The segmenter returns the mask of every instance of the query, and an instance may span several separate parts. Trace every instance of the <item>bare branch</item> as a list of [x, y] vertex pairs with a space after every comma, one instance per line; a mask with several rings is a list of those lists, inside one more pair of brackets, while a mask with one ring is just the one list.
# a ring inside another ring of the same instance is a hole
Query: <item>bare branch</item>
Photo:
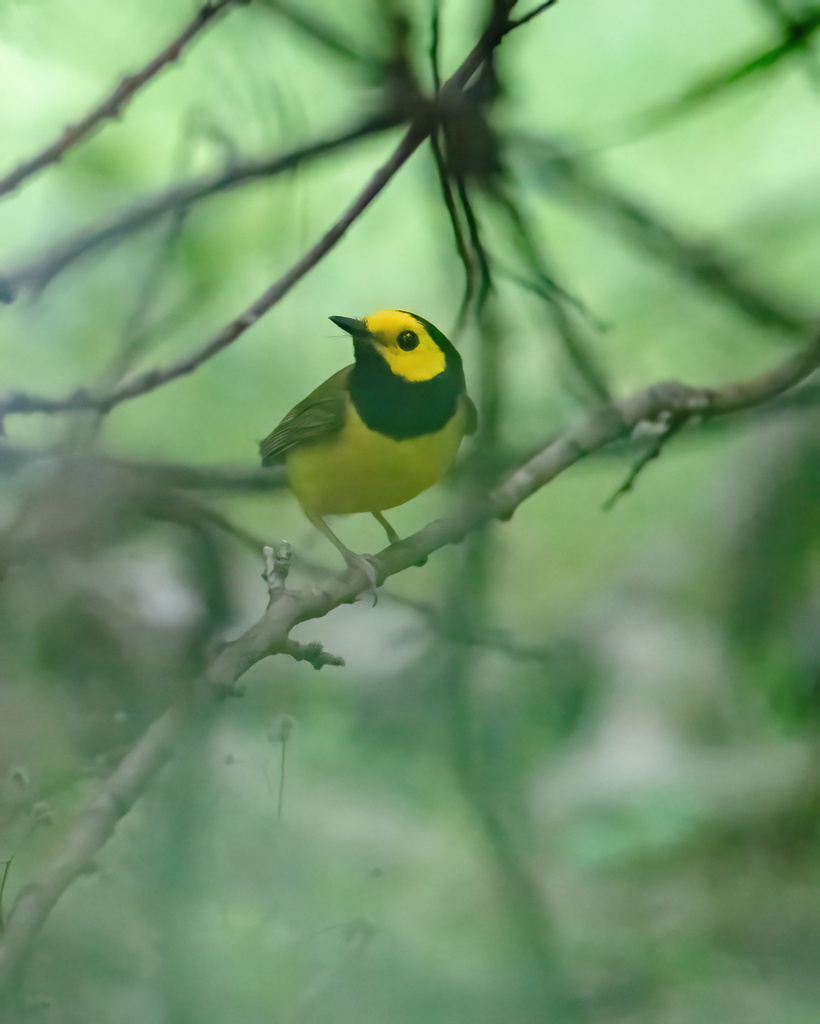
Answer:
[[449, 179], [447, 166], [438, 138], [438, 129], [434, 129], [430, 135], [431, 149], [439, 179], [442, 196], [451, 226], [457, 252], [465, 273], [465, 285], [457, 321], [460, 325], [464, 320], [474, 292], [472, 261], [464, 237], [455, 200]]
[[[414, 535], [385, 549], [377, 557], [377, 578], [381, 581], [415, 564], [438, 549], [462, 540], [469, 532], [494, 519], [508, 520], [523, 501], [581, 459], [630, 433], [640, 423], [680, 414], [714, 417], [743, 411], [775, 398], [820, 368], [820, 333], [807, 346], [775, 369], [747, 380], [717, 388], [695, 388], [673, 382], [652, 386], [613, 406], [598, 409], [578, 427], [565, 433], [513, 472], [482, 501], [473, 495], [468, 505], [446, 519], [437, 520]], [[0, 939], [0, 993], [10, 988], [35, 937], [64, 891], [83, 873], [164, 762], [171, 756], [181, 728], [194, 704], [179, 704], [155, 721], [112, 775], [88, 810], [75, 821], [61, 850], [36, 883], [19, 893]], [[329, 578], [303, 591], [275, 590], [262, 617], [239, 638], [224, 645], [213, 657], [202, 690], [225, 694], [235, 693], [238, 680], [253, 665], [271, 654], [284, 653], [322, 664], [335, 664], [333, 657], [290, 641], [289, 633], [296, 624], [321, 617], [342, 604], [353, 602], [369, 585], [362, 572], [353, 570], [344, 576]]]
[[649, 463], [658, 458], [669, 441], [681, 430], [688, 420], [687, 416], [678, 414], [673, 416], [657, 430], [654, 436], [634, 463], [623, 482], [616, 490], [604, 503], [602, 507], [604, 511], [610, 511], [620, 499], [632, 490], [637, 479]]
[[75, 453], [58, 447], [34, 449], [14, 445], [0, 439], [0, 472], [12, 470], [34, 461], [52, 461], [79, 468], [93, 464], [145, 478], [150, 485], [172, 489], [208, 491], [265, 492], [282, 489], [287, 482], [284, 467], [201, 466], [133, 460], [97, 453]]
[[59, 400], [13, 391], [0, 398], [0, 418], [13, 413], [55, 413], [84, 409], [106, 412], [125, 401], [139, 397], [174, 380], [191, 373], [242, 335], [289, 292], [294, 285], [311, 270], [342, 237], [347, 230], [376, 197], [424, 139], [424, 132], [413, 126], [391, 156], [373, 176], [362, 192], [316, 244], [292, 267], [260, 296], [241, 314], [226, 325], [197, 350], [172, 364], [137, 375], [106, 392], [96, 394], [82, 388]]
[[508, 220], [517, 247], [532, 276], [530, 288], [544, 299], [554, 328], [561, 342], [566, 356], [594, 400], [607, 402], [611, 400], [605, 373], [594, 353], [570, 317], [564, 304], [570, 304], [586, 313], [583, 303], [568, 294], [555, 280], [548, 268], [546, 260], [526, 219], [510, 192], [499, 185], [490, 192]]
[[65, 128], [57, 139], [39, 153], [22, 163], [0, 180], [0, 196], [10, 193], [39, 171], [62, 160], [69, 150], [75, 147], [102, 126], [104, 122], [120, 117], [125, 107], [133, 98], [136, 93], [157, 76], [159, 72], [169, 64], [179, 60], [184, 49], [218, 15], [231, 6], [246, 0], [208, 0], [183, 30], [158, 54], [140, 70], [123, 78], [111, 94], [102, 101], [79, 121]]
[[388, 113], [378, 113], [341, 130], [336, 134], [269, 156], [250, 159], [233, 164], [221, 171], [178, 184], [69, 237], [28, 261], [0, 276], [0, 301], [10, 302], [23, 290], [41, 291], [60, 273], [79, 259], [104, 246], [114, 245], [147, 228], [167, 214], [180, 212], [205, 199], [263, 179], [273, 178], [318, 157], [334, 152], [371, 135], [384, 131], [398, 123], [396, 116]]
[[6, 922], [6, 928], [0, 941], [0, 992], [7, 990], [16, 982], [18, 971], [36, 936], [54, 906], [66, 890], [78, 877], [89, 871], [98, 852], [110, 838], [119, 820], [129, 812], [134, 803], [172, 754], [182, 723], [186, 717], [186, 709], [181, 705], [171, 709], [154, 722], [105, 783], [91, 805], [75, 822], [66, 836], [55, 858], [40, 875], [36, 882], [20, 891]]
[[768, 328], [793, 334], [803, 334], [809, 326], [808, 318], [779, 301], [751, 282], [720, 253], [685, 237], [638, 201], [600, 179], [592, 169], [557, 142], [519, 133], [510, 139], [530, 163], [535, 178], [542, 183], [558, 183], [573, 200], [597, 209], [635, 243], [686, 276], [699, 287], [732, 305], [747, 317]]
[[507, 31], [511, 31], [524, 25], [554, 5], [558, 0], [546, 0], [532, 10], [518, 19], [511, 20]]
[[[417, 113], [398, 147], [345, 212], [304, 256], [245, 310], [193, 353], [163, 368], [157, 368], [138, 375], [107, 391], [97, 394], [82, 388], [65, 397], [56, 399], [14, 391], [0, 397], [0, 424], [6, 415], [17, 413], [56, 413], [86, 409], [107, 412], [122, 402], [139, 397], [174, 380], [191, 373], [238, 338], [285, 296], [335, 245], [431, 132], [436, 122], [432, 109], [423, 106]], [[494, 5], [489, 24], [468, 56], [442, 87], [438, 98], [446, 105], [455, 103], [455, 95], [469, 83], [472, 77], [489, 58], [509, 28], [508, 14], [516, 0], [500, 0]], [[4, 283], [0, 279], [0, 293]]]
[[782, 31], [781, 39], [772, 47], [743, 59], [740, 63], [719, 71], [689, 89], [678, 99], [661, 105], [634, 119], [638, 126], [634, 134], [639, 135], [655, 130], [690, 113], [731, 87], [752, 77], [769, 70], [795, 54], [805, 53], [813, 37], [820, 27], [820, 11], [810, 11], [802, 18], [784, 18], [781, 25]]
[[263, 6], [287, 21], [308, 38], [318, 42], [331, 52], [354, 64], [372, 69], [379, 65], [378, 59], [360, 48], [353, 39], [347, 36], [340, 30], [319, 18], [313, 12], [294, 5], [286, 0], [264, 0]]

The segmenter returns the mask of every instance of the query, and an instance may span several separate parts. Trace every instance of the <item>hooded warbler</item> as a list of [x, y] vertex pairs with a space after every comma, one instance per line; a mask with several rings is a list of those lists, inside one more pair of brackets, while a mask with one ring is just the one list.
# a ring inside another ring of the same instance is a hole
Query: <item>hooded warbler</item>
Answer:
[[259, 446], [263, 465], [286, 464], [290, 486], [310, 521], [336, 546], [349, 566], [362, 570], [375, 594], [376, 576], [372, 560], [349, 550], [324, 522], [327, 515], [370, 512], [383, 527], [391, 544], [400, 539], [383, 515], [383, 511], [405, 503], [436, 482], [451, 463], [465, 434], [474, 434], [478, 422], [475, 406], [467, 395], [461, 356], [440, 330], [420, 316], [402, 310], [383, 310], [362, 319], [332, 316], [328, 319], [352, 336], [355, 361], [332, 376], [292, 409]]

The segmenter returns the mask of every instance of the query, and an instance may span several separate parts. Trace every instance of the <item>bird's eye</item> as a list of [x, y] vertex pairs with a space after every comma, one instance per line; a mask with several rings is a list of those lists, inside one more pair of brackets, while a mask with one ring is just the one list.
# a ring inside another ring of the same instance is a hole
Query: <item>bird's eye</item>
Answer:
[[420, 342], [418, 336], [415, 331], [405, 330], [398, 334], [397, 340], [399, 347], [403, 350], [410, 351], [416, 348]]

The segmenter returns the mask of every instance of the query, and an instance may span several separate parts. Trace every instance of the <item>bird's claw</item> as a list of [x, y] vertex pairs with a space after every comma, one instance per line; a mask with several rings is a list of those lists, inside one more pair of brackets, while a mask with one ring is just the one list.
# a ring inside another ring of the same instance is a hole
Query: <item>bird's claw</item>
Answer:
[[363, 574], [367, 582], [367, 586], [363, 593], [372, 595], [373, 607], [377, 602], [377, 580], [376, 569], [377, 563], [374, 557], [369, 555], [360, 555], [351, 552], [346, 559], [348, 566], [351, 570], [357, 570]]

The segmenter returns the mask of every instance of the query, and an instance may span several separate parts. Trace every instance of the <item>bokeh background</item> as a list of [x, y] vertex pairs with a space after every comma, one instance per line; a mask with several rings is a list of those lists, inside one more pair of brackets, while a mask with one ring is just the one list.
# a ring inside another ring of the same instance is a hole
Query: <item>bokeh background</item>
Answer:
[[[814, 1024], [820, 1003], [820, 764], [820, 448], [817, 411], [806, 401], [781, 404], [677, 437], [612, 509], [604, 510], [643, 442], [591, 457], [527, 501], [511, 521], [388, 581], [375, 608], [364, 601], [297, 628], [294, 637], [320, 641], [348, 664], [319, 671], [277, 656], [248, 673], [246, 694], [191, 731], [179, 751], [45, 925], [8, 1020], [134, 1024], [237, 1022], [620, 1022]], [[10, 860], [2, 909], [60, 849], [67, 828], [129, 746], [199, 673], [213, 643], [237, 635], [262, 613], [267, 597], [256, 539], [294, 543], [297, 586], [308, 562], [339, 571], [338, 554], [311, 530], [288, 492], [213, 488], [154, 494], [111, 472], [111, 459], [254, 469], [257, 443], [295, 402], [350, 358], [349, 343], [326, 319], [394, 307], [418, 311], [459, 341], [472, 391], [482, 405], [482, 317], [459, 318], [463, 278], [432, 157], [424, 146], [324, 261], [255, 327], [196, 373], [96, 419], [90, 415], [8, 417], [5, 445], [70, 455], [2, 459], [0, 654], [0, 862]], [[570, 303], [573, 322], [616, 397], [669, 377], [703, 385], [743, 378], [785, 359], [815, 307], [820, 253], [820, 59], [811, 36], [792, 46], [788, 16], [820, 23], [810, 4], [564, 0], [506, 38], [496, 57], [498, 91], [481, 113], [504, 167], [503, 181]], [[0, 308], [0, 375], [4, 387], [57, 395], [181, 356], [231, 319], [317, 240], [397, 143], [399, 128], [293, 172], [221, 195], [68, 269], [42, 290]], [[324, 46], [286, 11], [260, 1], [234, 9], [137, 97], [124, 116], [0, 204], [0, 269], [6, 272], [83, 227], [181, 178], [322, 136], [378, 107], [385, 90], [378, 73]], [[0, 110], [2, 170], [42, 146], [172, 37], [196, 8], [184, 0], [6, 0], [0, 7]], [[483, 239], [500, 266], [487, 307], [492, 318], [499, 417], [494, 451], [522, 454], [587, 415], [591, 397], [567, 359], [544, 299], [510, 279], [528, 273], [496, 201], [479, 180], [470, 185]], [[299, 8], [365, 53], [388, 54], [395, 10], [371, 1], [304, 0]], [[443, 0], [440, 27], [442, 73], [451, 73], [481, 33], [486, 5]], [[392, 514], [405, 535], [455, 506], [459, 487], [441, 485]], [[429, 89], [430, 5], [407, 0], [408, 54]], [[739, 304], [708, 270], [716, 262], [783, 315], [780, 325]], [[379, 527], [363, 516], [336, 524], [355, 550], [381, 548]]]

